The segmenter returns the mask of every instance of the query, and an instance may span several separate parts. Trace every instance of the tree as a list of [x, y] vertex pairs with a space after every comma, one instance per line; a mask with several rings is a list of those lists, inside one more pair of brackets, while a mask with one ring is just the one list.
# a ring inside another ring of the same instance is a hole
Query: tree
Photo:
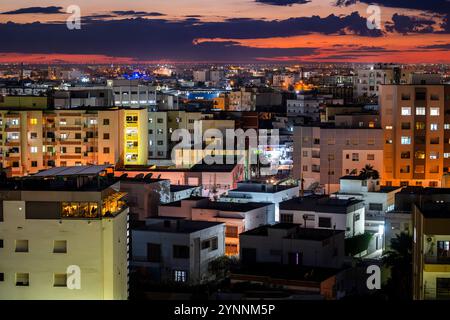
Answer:
[[387, 282], [386, 291], [389, 296], [394, 299], [408, 300], [412, 299], [412, 284], [413, 280], [412, 271], [412, 251], [413, 243], [412, 236], [407, 233], [402, 232], [391, 240], [391, 249], [386, 252], [383, 256], [383, 264], [390, 269], [390, 277]]
[[225, 278], [227, 277], [230, 270], [238, 264], [238, 262], [236, 258], [235, 257], [221, 256], [210, 262], [209, 267], [209, 272], [215, 276], [216, 280], [220, 280]]
[[376, 179], [374, 180], [379, 179], [379, 173], [377, 170], [376, 171], [372, 165], [366, 164], [366, 166], [361, 170], [359, 175], [364, 178], [368, 179], [369, 178]]

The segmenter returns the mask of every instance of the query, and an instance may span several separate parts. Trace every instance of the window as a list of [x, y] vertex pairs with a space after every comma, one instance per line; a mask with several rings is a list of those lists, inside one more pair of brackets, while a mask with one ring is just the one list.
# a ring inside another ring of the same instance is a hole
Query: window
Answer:
[[450, 153], [444, 153], [444, 158], [450, 158]]
[[29, 246], [28, 240], [16, 240], [16, 247], [15, 252], [28, 252], [29, 250]]
[[430, 156], [429, 156], [431, 160], [435, 160], [439, 158], [439, 153], [435, 151], [431, 151], [430, 154]]
[[306, 165], [305, 164], [302, 168], [303, 171], [306, 172], [308, 171], [308, 166]]
[[16, 273], [16, 286], [29, 286], [29, 274], [27, 273]]
[[433, 137], [431, 138], [430, 139], [430, 144], [437, 145], [435, 144], [439, 144], [439, 137]]
[[160, 124], [164, 122], [165, 121], [161, 118], [158, 118], [157, 121], [157, 123], [161, 123]]
[[66, 287], [67, 285], [67, 274], [62, 273], [60, 274], [54, 274], [54, 282], [53, 286], [56, 287]]
[[30, 139], [37, 139], [37, 133], [33, 132], [31, 132], [30, 135]]
[[375, 160], [375, 155], [373, 154], [368, 154], [367, 156], [367, 160], [372, 161], [370, 160]]
[[3, 282], [4, 280], [4, 273], [0, 273], [0, 282]]
[[173, 245], [173, 258], [182, 259], [189, 259], [189, 247], [187, 246]]
[[429, 183], [429, 187], [438, 187], [438, 182], [436, 181], [430, 181]]
[[160, 262], [161, 260], [161, 244], [147, 243], [147, 261], [150, 262]]
[[308, 157], [308, 151], [303, 151], [303, 157]]
[[65, 240], [55, 240], [54, 243], [53, 253], [67, 253], [67, 241]]
[[91, 125], [96, 125], [97, 123], [97, 119], [90, 119], [89, 122]]
[[386, 126], [385, 129], [388, 130], [392, 130], [393, 128], [393, 126]]
[[410, 152], [408, 151], [404, 152], [401, 152], [401, 158], [404, 159], [410, 159]]
[[108, 133], [104, 133], [103, 136], [104, 141], [105, 140], [109, 140], [110, 138], [110, 134]]
[[0, 248], [3, 248], [4, 246], [4, 240], [2, 239], [0, 239]]
[[186, 282], [187, 280], [187, 273], [186, 271], [176, 270], [174, 272], [174, 281], [177, 282]]
[[401, 144], [406, 145], [412, 144], [411, 143], [411, 137], [406, 136], [402, 136], [401, 139]]
[[34, 146], [30, 147], [30, 152], [33, 153], [37, 153], [38, 151], [38, 147]]
[[331, 218], [325, 217], [319, 217], [319, 228], [331, 228]]
[[402, 122], [401, 127], [403, 130], [409, 130], [411, 127], [410, 122]]
[[439, 108], [432, 107], [431, 109], [430, 107], [430, 115], [433, 116], [439, 116], [440, 111]]
[[357, 153], [352, 153], [352, 161], [359, 161], [359, 154]]
[[60, 119], [60, 120], [59, 124], [62, 125], [66, 125], [67, 123], [66, 119]]
[[110, 120], [108, 119], [103, 119], [103, 125], [109, 125], [110, 124]]
[[415, 154], [415, 158], [418, 159], [425, 159], [425, 152], [423, 151], [416, 151]]
[[211, 251], [217, 250], [218, 248], [218, 239], [219, 238], [215, 237], [211, 239]]
[[293, 214], [280, 214], [280, 222], [283, 223], [293, 223]]
[[109, 154], [110, 152], [110, 148], [108, 147], [104, 147], [103, 150], [104, 155], [105, 154]]
[[37, 121], [38, 123], [37, 118], [31, 118], [30, 121], [30, 125], [37, 125]]
[[416, 107], [416, 115], [426, 115], [426, 111], [425, 107]]
[[436, 278], [436, 299], [439, 300], [450, 300], [450, 278]]
[[238, 238], [238, 227], [236, 226], [231, 226], [227, 225], [226, 228], [225, 232], [225, 236], [231, 238]]
[[369, 210], [376, 211], [383, 211], [383, 204], [381, 203], [369, 203]]
[[165, 143], [161, 140], [158, 140], [157, 143], [157, 145], [161, 146]]
[[79, 154], [80, 152], [81, 154], [81, 147], [75, 147], [75, 153]]
[[410, 173], [410, 166], [403, 166], [401, 167], [400, 168], [400, 173]]
[[406, 116], [410, 116], [411, 114], [411, 108], [409, 107], [402, 107], [401, 110], [401, 115]]
[[434, 123], [430, 124], [430, 130], [433, 131], [437, 131], [438, 129], [438, 124]]
[[416, 130], [424, 130], [425, 128], [425, 123], [423, 122], [416, 122], [415, 126], [416, 128]]

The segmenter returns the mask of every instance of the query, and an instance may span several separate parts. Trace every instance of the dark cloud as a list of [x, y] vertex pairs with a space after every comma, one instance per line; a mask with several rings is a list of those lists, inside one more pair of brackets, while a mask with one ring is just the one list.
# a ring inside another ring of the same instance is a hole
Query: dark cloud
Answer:
[[422, 49], [441, 50], [450, 50], [450, 43], [446, 43], [448, 44], [437, 44], [435, 45], [421, 46], [417, 48]]
[[203, 22], [193, 18], [173, 21], [159, 18], [147, 19], [141, 18], [108, 20], [96, 19], [95, 15], [90, 19], [83, 19], [81, 30], [68, 30], [65, 23], [32, 23], [26, 24], [10, 23], [0, 24], [0, 33], [2, 37], [0, 44], [0, 52], [79, 54], [98, 54], [121, 57], [132, 57], [145, 60], [155, 60], [164, 59], [205, 61], [209, 60], [220, 61], [248, 61], [260, 57], [267, 58], [286, 55], [295, 56], [310, 54], [315, 49], [307, 48], [280, 49], [249, 48], [233, 42], [210, 42], [196, 43], [195, 39], [211, 39], [215, 38], [232, 39], [248, 39], [278, 37], [285, 37], [315, 33], [329, 34], [342, 34], [349, 33], [367, 36], [382, 36], [381, 31], [367, 29], [365, 19], [355, 12], [347, 16], [338, 16], [332, 15], [322, 18], [318, 16], [294, 18], [283, 20], [229, 19], [221, 22]]
[[58, 14], [65, 13], [65, 12], [61, 10], [64, 8], [57, 6], [51, 6], [47, 7], [33, 7], [23, 8], [11, 11], [0, 13], [3, 14], [15, 15], [22, 14]]
[[265, 4], [279, 6], [291, 6], [294, 4], [303, 4], [311, 2], [311, 0], [255, 0], [255, 2]]
[[450, 12], [450, 2], [446, 0], [336, 0], [336, 5], [343, 6], [348, 6], [358, 2], [369, 4], [375, 4], [387, 7], [422, 10], [426, 11], [439, 13], [446, 14]]
[[435, 21], [428, 19], [417, 17], [412, 17], [395, 13], [392, 18], [392, 23], [386, 23], [386, 30], [391, 32], [395, 31], [401, 33], [432, 33], [434, 30], [433, 25], [435, 25]]
[[144, 17], [155, 16], [163, 16], [167, 15], [162, 13], [156, 12], [150, 12], [140, 11], [128, 10], [126, 11], [112, 11], [112, 13], [118, 16], [140, 16]]

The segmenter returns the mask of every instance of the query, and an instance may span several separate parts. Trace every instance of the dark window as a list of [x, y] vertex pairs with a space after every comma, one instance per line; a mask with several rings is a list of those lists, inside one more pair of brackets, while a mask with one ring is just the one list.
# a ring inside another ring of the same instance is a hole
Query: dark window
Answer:
[[298, 252], [289, 252], [288, 255], [288, 264], [291, 265], [301, 265], [302, 263], [302, 253]]
[[183, 259], [189, 259], [189, 248], [188, 246], [184, 246], [174, 245], [173, 248], [173, 256], [174, 258]]
[[293, 223], [293, 214], [280, 214], [280, 222], [285, 223]]
[[218, 248], [218, 239], [216, 236], [215, 238], [211, 239], [211, 250], [217, 250]]
[[12, 163], [12, 167], [16, 168], [19, 167], [19, 162], [15, 161]]
[[426, 100], [426, 92], [416, 92], [416, 98], [414, 99], [418, 100], [422, 100], [420, 101]]
[[109, 133], [104, 133], [103, 136], [104, 141], [105, 140], [109, 140], [110, 138], [110, 137]]
[[103, 153], [105, 154], [109, 154], [110, 152], [110, 148], [106, 147], [103, 149]]
[[103, 119], [103, 125], [109, 125], [110, 121], [109, 123], [109, 119]]
[[3, 248], [4, 246], [4, 244], [3, 239], [0, 239], [0, 248]]
[[403, 130], [408, 130], [412, 127], [411, 126], [409, 122], [402, 122], [401, 127]]
[[81, 139], [81, 133], [75, 133], [75, 139]]
[[436, 299], [441, 300], [450, 300], [450, 278], [436, 278]]
[[37, 167], [38, 165], [37, 161], [31, 161], [31, 167]]
[[437, 241], [437, 257], [438, 261], [450, 261], [450, 241]]
[[81, 147], [75, 147], [75, 153], [79, 154], [80, 152], [81, 154]]
[[202, 240], [201, 247], [202, 250], [210, 248], [210, 240], [204, 240], [203, 242]]
[[3, 282], [4, 280], [4, 273], [0, 273], [0, 282]]
[[161, 245], [159, 244], [148, 243], [147, 246], [147, 261], [152, 262], [160, 262], [161, 260]]
[[383, 205], [379, 203], [369, 203], [369, 210], [378, 211], [382, 211]]
[[322, 228], [331, 228], [331, 218], [323, 217], [319, 217], [319, 227]]

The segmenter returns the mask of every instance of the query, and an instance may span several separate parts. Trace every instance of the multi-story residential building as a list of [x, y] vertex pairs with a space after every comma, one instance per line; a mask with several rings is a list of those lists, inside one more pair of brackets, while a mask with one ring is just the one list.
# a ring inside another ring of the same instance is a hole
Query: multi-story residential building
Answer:
[[371, 232], [374, 236], [370, 248], [374, 250], [378, 250], [383, 249], [385, 242], [384, 236], [385, 232], [385, 224], [386, 212], [391, 211], [395, 208], [395, 195], [401, 191], [401, 187], [391, 187], [381, 186], [379, 179], [374, 179], [366, 177], [362, 175], [354, 176], [345, 176], [340, 178], [340, 190], [331, 196], [341, 199], [355, 199], [364, 201], [365, 209], [365, 231]]
[[113, 88], [114, 96], [114, 105], [121, 107], [144, 108], [151, 108], [157, 105], [157, 95], [155, 87], [139, 83], [139, 80], [115, 80], [108, 80], [107, 87]]
[[236, 203], [257, 202], [273, 203], [275, 206], [275, 210], [274, 221], [269, 221], [269, 223], [273, 223], [279, 220], [279, 203], [299, 196], [299, 186], [285, 185], [277, 185], [262, 183], [255, 181], [244, 181], [238, 183], [236, 189], [229, 190], [224, 196], [220, 197], [219, 201], [223, 201]]
[[444, 173], [449, 172], [450, 162], [450, 98], [450, 85], [385, 85], [380, 87], [380, 103], [382, 127], [384, 131], [384, 155], [383, 170], [381, 174], [383, 184], [407, 186], [421, 186], [440, 187]]
[[224, 255], [225, 249], [225, 224], [220, 222], [196, 221], [166, 217], [146, 219], [146, 225], [132, 230], [132, 266], [135, 271], [139, 272], [145, 269], [154, 282], [173, 282], [197, 284], [210, 280], [212, 276], [209, 269], [209, 264], [214, 260]]
[[333, 95], [324, 96], [299, 94], [295, 100], [289, 99], [286, 101], [287, 109], [287, 116], [293, 117], [298, 116], [306, 116], [310, 117], [314, 121], [320, 121], [320, 116], [321, 108], [328, 104], [331, 105], [344, 105], [344, 99], [333, 99]]
[[147, 164], [148, 137], [147, 132], [147, 109], [94, 109], [48, 110], [29, 110], [25, 111], [8, 108], [0, 110], [0, 147], [1, 151], [0, 158], [2, 168], [8, 168], [10, 175], [17, 176], [35, 173], [41, 170], [56, 166], [68, 166], [92, 164], [113, 164], [130, 165]]
[[379, 128], [351, 127], [340, 127], [324, 124], [320, 125], [302, 126], [294, 126], [293, 176], [297, 179], [304, 179], [304, 188], [329, 193], [331, 193], [339, 190], [339, 178], [352, 173], [359, 173], [366, 165], [370, 165], [381, 174], [383, 162], [383, 130]]
[[256, 98], [257, 94], [255, 90], [245, 88], [241, 88], [241, 90], [234, 91], [230, 92], [229, 97], [229, 111], [256, 111]]
[[222, 222], [226, 224], [225, 241], [225, 253], [228, 255], [239, 255], [239, 234], [243, 232], [260, 226], [265, 225], [274, 220], [274, 205], [269, 203], [257, 203], [253, 202], [245, 203], [232, 203], [211, 201], [207, 198], [199, 197], [193, 197], [176, 202], [162, 205], [159, 208], [159, 216], [181, 217], [192, 220], [209, 221]]
[[280, 224], [262, 226], [239, 234], [240, 242], [240, 259], [243, 264], [266, 263], [276, 263], [303, 266], [335, 268], [339, 268], [343, 266], [345, 252], [344, 247], [344, 231], [340, 230], [317, 229], [311, 228], [304, 228], [297, 224], [285, 223], [278, 223]]
[[52, 168], [32, 176], [11, 180], [3, 180], [0, 184], [0, 299], [92, 299], [96, 300], [111, 299], [128, 299], [128, 209], [123, 201], [124, 193], [119, 192], [115, 180], [107, 177], [108, 166]]
[[300, 224], [305, 228], [315, 228], [339, 230], [345, 230], [345, 238], [353, 237], [364, 233], [365, 229], [365, 207], [363, 201], [354, 199], [341, 199], [313, 195], [309, 196], [294, 198], [280, 203], [280, 223], [291, 223]]
[[380, 95], [379, 89], [381, 85], [388, 84], [400, 83], [401, 71], [400, 67], [393, 65], [378, 65], [370, 66], [369, 68], [359, 69], [356, 70], [355, 84], [355, 88], [354, 92], [357, 97], [375, 97]]
[[53, 103], [55, 108], [62, 109], [66, 109], [84, 107], [90, 107], [94, 108], [103, 107], [109, 107], [114, 106], [114, 94], [111, 88], [105, 87], [71, 87], [66, 90], [57, 90], [53, 92]]
[[450, 203], [432, 202], [425, 202], [414, 206], [413, 211], [414, 238], [413, 245], [413, 298], [417, 300], [450, 300], [450, 217], [448, 213], [450, 212]]

